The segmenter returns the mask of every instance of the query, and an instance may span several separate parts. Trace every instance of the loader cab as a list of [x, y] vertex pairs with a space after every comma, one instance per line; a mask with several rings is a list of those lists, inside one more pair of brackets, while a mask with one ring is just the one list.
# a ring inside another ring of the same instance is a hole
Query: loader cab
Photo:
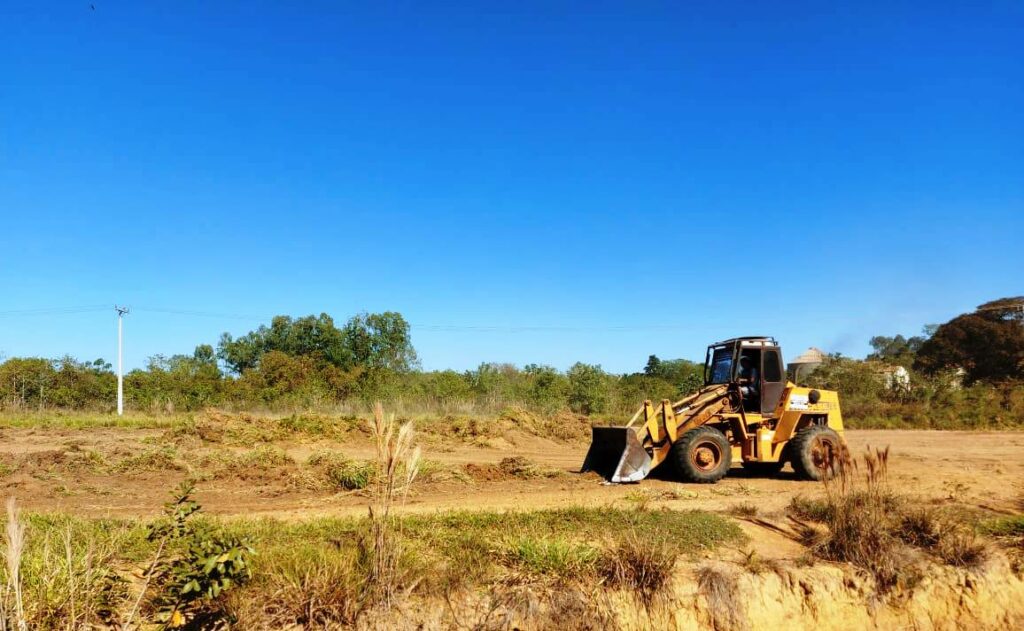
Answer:
[[710, 345], [707, 350], [704, 374], [705, 385], [713, 385], [739, 382], [741, 374], [754, 377], [754, 383], [745, 384], [748, 389], [748, 395], [744, 397], [744, 411], [765, 414], [770, 414], [775, 410], [785, 387], [785, 374], [783, 368], [781, 349], [774, 338], [758, 336], [732, 339]]

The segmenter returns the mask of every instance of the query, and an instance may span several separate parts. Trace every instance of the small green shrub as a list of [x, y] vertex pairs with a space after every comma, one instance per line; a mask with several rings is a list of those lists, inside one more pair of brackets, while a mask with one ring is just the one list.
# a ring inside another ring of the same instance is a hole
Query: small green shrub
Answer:
[[[173, 492], [172, 499], [165, 507], [165, 517], [151, 524], [148, 539], [158, 547], [146, 573], [146, 582], [143, 589], [151, 586], [153, 590], [147, 601], [147, 608], [151, 610], [153, 618], [169, 627], [180, 627], [190, 623], [198, 628], [212, 627], [222, 615], [221, 596], [251, 578], [250, 559], [255, 552], [248, 539], [197, 524], [194, 517], [202, 508], [192, 498], [194, 487], [186, 481]], [[140, 597], [147, 595], [144, 590]]]
[[564, 577], [568, 577], [589, 571], [598, 558], [598, 550], [586, 544], [572, 542], [561, 538], [544, 538], [522, 537], [511, 543], [505, 554], [505, 563], [529, 573]]

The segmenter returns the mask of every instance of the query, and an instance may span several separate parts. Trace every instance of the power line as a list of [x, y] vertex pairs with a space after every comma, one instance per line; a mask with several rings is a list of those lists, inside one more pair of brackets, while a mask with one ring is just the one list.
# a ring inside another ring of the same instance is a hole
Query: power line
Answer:
[[105, 311], [109, 309], [109, 305], [89, 305], [85, 306], [57, 307], [0, 311], [0, 317], [40, 316], [45, 315], [58, 315]]
[[563, 325], [422, 325], [410, 324], [411, 328], [426, 331], [477, 332], [549, 332], [618, 331], [622, 332], [637, 331], [678, 330], [682, 329], [693, 328], [692, 325], [676, 325], [670, 324], [648, 325], [603, 325], [585, 326]]
[[135, 312], [143, 312], [190, 316], [197, 317], [204, 317], [228, 319], [251, 320], [270, 320], [275, 316], [244, 314], [239, 314], [210, 312], [194, 310], [159, 308], [137, 307]]
[[[410, 323], [410, 329], [427, 332], [528, 333], [533, 332], [614, 332], [667, 331], [692, 329], [694, 325], [672, 324], [622, 325], [538, 325], [532, 324], [490, 325], [430, 324]], [[137, 313], [150, 313], [196, 317], [262, 322], [270, 321], [276, 316], [266, 315], [214, 312], [190, 309], [181, 309], [157, 307], [136, 307], [132, 309]], [[30, 309], [7, 311], [0, 311], [0, 317], [82, 313], [108, 310], [110, 306], [83, 306], [77, 307]]]

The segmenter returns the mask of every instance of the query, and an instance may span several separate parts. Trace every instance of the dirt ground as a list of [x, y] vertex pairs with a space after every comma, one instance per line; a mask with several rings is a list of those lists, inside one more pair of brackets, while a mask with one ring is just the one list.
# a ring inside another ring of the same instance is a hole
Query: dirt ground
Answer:
[[[522, 456], [558, 475], [526, 479], [480, 476], [419, 483], [403, 510], [425, 512], [443, 510], [518, 510], [582, 505], [587, 506], [622, 505], [644, 501], [653, 506], [726, 511], [742, 503], [756, 504], [763, 515], [782, 510], [795, 495], [820, 493], [819, 484], [796, 480], [788, 469], [775, 478], [754, 478], [738, 467], [716, 485], [694, 485], [652, 478], [635, 485], [607, 485], [594, 475], [577, 473], [588, 446], [584, 443], [564, 443], [523, 435], [501, 448], [446, 442], [435, 436], [424, 437], [424, 457], [457, 471], [469, 464], [490, 465], [510, 456]], [[156, 515], [175, 483], [189, 475], [187, 467], [170, 467], [164, 470], [118, 472], [110, 462], [162, 446], [168, 440], [162, 430], [116, 429], [7, 429], [0, 432], [0, 454], [6, 474], [0, 480], [6, 496], [14, 495], [25, 510], [58, 511], [84, 516], [142, 517]], [[1024, 433], [986, 433], [894, 430], [850, 431], [846, 439], [855, 454], [869, 447], [890, 447], [890, 481], [894, 486], [930, 502], [955, 501], [997, 510], [1010, 507], [1024, 492]], [[237, 470], [199, 483], [197, 497], [209, 513], [228, 516], [269, 516], [285, 519], [365, 514], [366, 497], [358, 491], [337, 492], [307, 488], [294, 482], [299, 464], [268, 471]], [[363, 435], [355, 435], [351, 440], [277, 443], [296, 463], [304, 463], [310, 454], [323, 449], [339, 450], [350, 458], [372, 458], [374, 448]], [[81, 453], [102, 458], [103, 466], [82, 466]]]

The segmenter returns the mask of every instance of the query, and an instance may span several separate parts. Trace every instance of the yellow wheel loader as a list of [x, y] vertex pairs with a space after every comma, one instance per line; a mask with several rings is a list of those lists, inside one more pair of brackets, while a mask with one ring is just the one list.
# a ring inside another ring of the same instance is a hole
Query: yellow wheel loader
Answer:
[[704, 385], [699, 391], [676, 402], [664, 400], [656, 406], [647, 400], [625, 427], [594, 427], [592, 441], [582, 471], [595, 471], [613, 483], [639, 482], [666, 460], [683, 481], [713, 484], [726, 475], [733, 462], [740, 461], [744, 468], [760, 474], [777, 474], [788, 461], [800, 478], [818, 480], [826, 475], [836, 450], [843, 444], [843, 424], [837, 392], [799, 387], [786, 379], [781, 349], [773, 337], [737, 337], [708, 346], [704, 371]]

